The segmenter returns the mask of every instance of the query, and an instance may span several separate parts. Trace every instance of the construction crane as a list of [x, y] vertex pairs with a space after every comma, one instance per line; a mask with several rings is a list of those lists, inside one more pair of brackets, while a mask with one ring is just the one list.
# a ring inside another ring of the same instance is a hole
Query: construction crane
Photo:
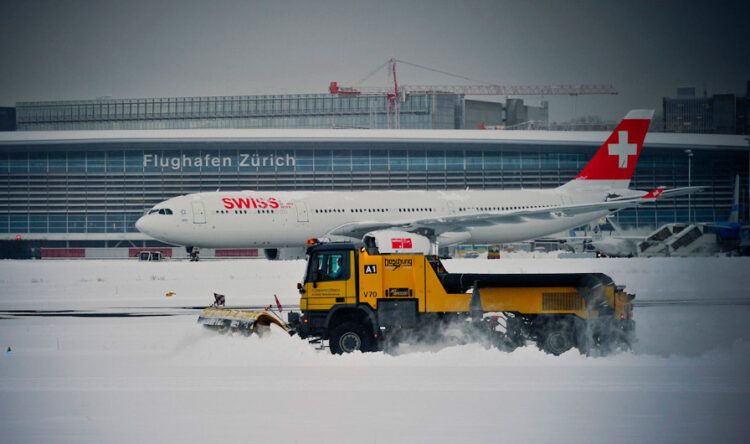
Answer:
[[406, 94], [426, 94], [487, 95], [516, 96], [542, 96], [565, 95], [569, 96], [590, 95], [617, 95], [618, 93], [612, 84], [550, 85], [499, 85], [495, 84], [469, 85], [398, 85], [396, 73], [396, 64], [399, 63], [471, 81], [476, 80], [423, 66], [391, 57], [388, 61], [381, 65], [356, 84], [361, 84], [387, 65], [389, 87], [347, 87], [339, 86], [337, 82], [330, 82], [329, 87], [330, 94], [348, 95], [385, 95], [388, 100], [388, 116], [389, 128], [399, 128], [399, 103], [406, 101]]

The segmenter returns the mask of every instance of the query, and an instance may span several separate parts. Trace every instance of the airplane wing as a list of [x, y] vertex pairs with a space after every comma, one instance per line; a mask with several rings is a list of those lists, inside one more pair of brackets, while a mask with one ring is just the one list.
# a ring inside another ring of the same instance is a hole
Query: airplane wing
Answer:
[[701, 186], [692, 186], [688, 187], [684, 187], [669, 189], [663, 189], [657, 197], [658, 199], [675, 197], [703, 191], [709, 187]]
[[560, 206], [491, 212], [484, 212], [416, 219], [406, 219], [390, 221], [362, 221], [344, 224], [332, 230], [328, 234], [360, 238], [369, 232], [381, 229], [399, 229], [411, 232], [430, 232], [436, 234], [448, 232], [460, 231], [470, 227], [489, 226], [501, 223], [522, 223], [531, 219], [550, 219], [590, 212], [605, 210], [615, 211], [621, 209], [638, 205], [642, 201], [639, 197], [634, 199]]
[[[448, 232], [459, 232], [472, 227], [490, 226], [502, 223], [523, 223], [529, 220], [550, 219], [601, 211], [616, 211], [660, 200], [666, 195], [670, 197], [681, 194], [667, 193], [668, 190], [659, 189], [659, 193], [651, 193], [624, 198], [620, 197], [613, 200], [580, 204], [576, 204], [502, 211], [468, 213], [417, 219], [405, 219], [389, 221], [361, 221], [344, 224], [335, 228], [326, 234], [344, 236], [360, 239], [368, 232], [384, 229], [397, 229], [409, 232], [422, 233], [437, 235]], [[705, 187], [685, 187], [676, 190], [685, 194], [696, 191]]]
[[607, 200], [610, 202], [615, 201], [622, 201], [620, 200], [628, 201], [636, 197], [640, 197], [643, 199], [648, 199], [652, 200], [670, 198], [694, 193], [703, 191], [709, 187], [703, 186], [695, 186], [667, 189], [665, 186], [661, 186], [645, 194], [635, 196], [631, 193], [622, 197], [618, 195]]
[[721, 229], [731, 229], [736, 228], [740, 230], [745, 230], [750, 228], [750, 225], [742, 225], [736, 224], [732, 225], [728, 223], [722, 222], [697, 222], [696, 224], [705, 226], [706, 227]]
[[701, 225], [709, 228], [722, 229], [731, 229], [732, 227], [728, 225], [723, 225], [720, 223], [713, 223], [708, 222], [704, 223], [696, 223], [696, 225]]

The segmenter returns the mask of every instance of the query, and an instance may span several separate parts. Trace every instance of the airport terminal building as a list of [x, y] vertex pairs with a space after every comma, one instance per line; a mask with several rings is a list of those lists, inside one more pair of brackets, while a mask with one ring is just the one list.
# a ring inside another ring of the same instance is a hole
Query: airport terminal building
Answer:
[[[397, 116], [401, 130], [389, 130], [388, 98], [374, 95], [299, 94], [275, 95], [92, 100], [19, 103], [6, 114], [15, 120], [0, 136], [0, 242], [21, 239], [38, 248], [131, 248], [165, 247], [135, 230], [134, 222], [154, 204], [177, 195], [203, 191], [234, 190], [497, 189], [555, 187], [575, 177], [609, 134], [605, 132], [468, 130], [481, 124], [500, 125], [511, 117], [503, 103], [474, 101], [455, 94], [412, 94], [400, 104]], [[671, 222], [726, 220], [730, 209], [735, 174], [742, 176], [741, 214], [747, 214], [748, 143], [743, 136], [649, 133], [631, 186], [644, 189], [702, 184], [711, 188], [704, 193], [618, 213], [616, 217], [623, 226], [649, 227]], [[547, 108], [531, 109], [516, 99], [513, 115], [546, 115]]]
[[[0, 239], [12, 240], [21, 237], [39, 247], [145, 247], [161, 245], [136, 231], [134, 223], [145, 210], [165, 199], [181, 194], [218, 190], [284, 190], [497, 189], [555, 187], [575, 177], [609, 134], [598, 132], [428, 130], [276, 129], [170, 129], [166, 130], [22, 131], [0, 133]], [[740, 214], [747, 215], [748, 144], [744, 136], [649, 133], [631, 187], [647, 190], [663, 185], [668, 187], [702, 185], [710, 187], [706, 192], [618, 213], [616, 217], [622, 226], [643, 227], [673, 222], [726, 220], [730, 210], [734, 179], [738, 173], [742, 179]]]
[[[108, 99], [17, 103], [15, 110], [15, 126], [20, 131], [163, 129], [226, 128], [360, 128], [375, 129], [389, 128], [389, 102], [385, 95], [287, 94], [274, 95], [156, 98], [130, 99]], [[490, 102], [484, 107], [471, 101], [467, 105], [460, 94], [410, 94], [398, 107], [399, 129], [463, 129], [465, 112], [481, 116], [490, 122], [502, 119], [503, 104]]]

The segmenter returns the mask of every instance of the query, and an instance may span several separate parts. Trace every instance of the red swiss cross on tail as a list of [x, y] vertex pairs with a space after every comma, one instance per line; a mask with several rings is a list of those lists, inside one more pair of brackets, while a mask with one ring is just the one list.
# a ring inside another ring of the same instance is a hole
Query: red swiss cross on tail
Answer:
[[634, 171], [654, 110], [632, 110], [625, 117], [578, 176], [573, 180], [610, 181], [629, 181]]

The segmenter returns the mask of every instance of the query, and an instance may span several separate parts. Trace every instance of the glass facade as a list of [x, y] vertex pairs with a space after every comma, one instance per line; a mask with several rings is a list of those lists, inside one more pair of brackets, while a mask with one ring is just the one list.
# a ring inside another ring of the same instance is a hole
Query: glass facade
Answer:
[[[16, 122], [18, 130], [176, 129], [203, 128], [388, 128], [387, 99], [384, 95], [355, 95], [302, 94], [298, 95], [274, 95], [130, 99], [103, 99], [97, 100], [17, 103]], [[457, 129], [463, 126], [463, 97], [456, 95], [425, 95], [413, 94], [399, 105], [400, 129]]]
[[[122, 141], [83, 143], [66, 142], [30, 145], [4, 143], [0, 148], [0, 233], [136, 233], [134, 223], [144, 210], [163, 200], [182, 194], [218, 190], [295, 190], [486, 189], [551, 188], [567, 182], [583, 168], [598, 147], [593, 145], [577, 147], [544, 143], [514, 143], [502, 140], [486, 142], [431, 141], [342, 140], [316, 141], [184, 141]], [[741, 175], [741, 215], [747, 214], [747, 150], [694, 149], [691, 184], [711, 187], [705, 192], [666, 201], [657, 205], [621, 211], [614, 217], [624, 226], [651, 227], [670, 222], [686, 222], [690, 208], [693, 221], [722, 221], [728, 218], [736, 173]], [[661, 186], [676, 187], [688, 185], [688, 158], [681, 147], [667, 149], [646, 147], [646, 152], [641, 156], [631, 187], [646, 190]]]
[[663, 98], [664, 131], [670, 132], [687, 133], [743, 134], [748, 134], [748, 97], [738, 97], [733, 94], [716, 94], [710, 97], [694, 97], [694, 88], [686, 88], [691, 96], [674, 98]]

